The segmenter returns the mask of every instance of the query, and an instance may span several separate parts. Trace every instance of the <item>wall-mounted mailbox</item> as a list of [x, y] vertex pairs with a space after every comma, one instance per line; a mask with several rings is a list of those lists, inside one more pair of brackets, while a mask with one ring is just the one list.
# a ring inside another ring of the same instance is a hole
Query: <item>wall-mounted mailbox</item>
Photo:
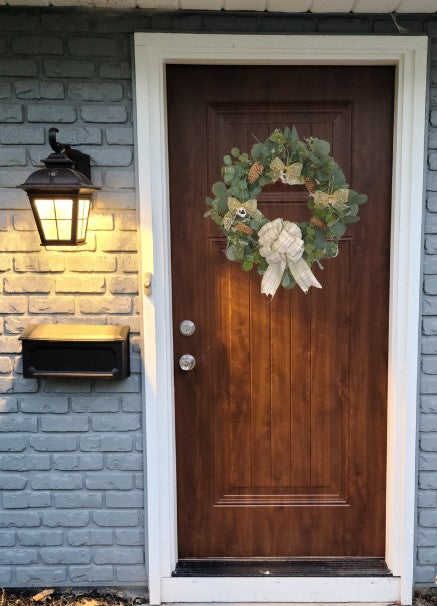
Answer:
[[23, 374], [25, 378], [81, 378], [122, 379], [130, 376], [129, 353], [129, 326], [117, 326], [42, 324], [29, 324], [19, 338], [22, 340], [23, 360]]

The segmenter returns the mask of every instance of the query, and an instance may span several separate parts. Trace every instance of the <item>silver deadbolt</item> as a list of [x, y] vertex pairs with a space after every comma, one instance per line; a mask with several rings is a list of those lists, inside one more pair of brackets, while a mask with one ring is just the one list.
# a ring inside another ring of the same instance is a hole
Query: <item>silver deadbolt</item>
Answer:
[[190, 320], [185, 320], [180, 323], [179, 328], [181, 334], [185, 336], [191, 336], [195, 331], [195, 323]]
[[180, 357], [179, 361], [179, 365], [182, 370], [187, 372], [193, 370], [196, 364], [196, 361], [194, 357], [190, 354], [185, 354]]

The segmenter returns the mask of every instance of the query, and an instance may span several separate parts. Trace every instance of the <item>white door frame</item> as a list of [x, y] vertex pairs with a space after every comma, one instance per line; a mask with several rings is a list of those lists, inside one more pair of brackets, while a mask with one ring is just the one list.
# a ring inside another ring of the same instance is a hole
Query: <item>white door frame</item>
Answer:
[[[423, 36], [342, 36], [167, 34], [137, 33], [135, 37], [135, 81], [138, 193], [140, 219], [142, 276], [149, 271], [153, 276], [151, 296], [142, 296], [142, 338], [146, 440], [148, 573], [151, 604], [174, 602], [389, 602], [400, 600], [404, 604], [411, 604], [415, 550], [416, 416], [421, 275], [422, 222], [427, 62], [427, 38]], [[170, 245], [165, 66], [170, 63], [189, 64], [355, 65], [396, 65], [396, 97], [395, 102], [389, 341], [386, 559], [395, 576], [384, 578], [204, 578], [172, 578], [171, 574], [177, 560], [177, 534]]]

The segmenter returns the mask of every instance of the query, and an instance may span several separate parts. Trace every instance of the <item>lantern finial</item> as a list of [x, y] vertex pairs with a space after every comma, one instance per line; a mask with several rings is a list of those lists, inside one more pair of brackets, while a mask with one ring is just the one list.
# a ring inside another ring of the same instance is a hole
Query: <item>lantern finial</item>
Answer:
[[62, 149], [62, 145], [61, 144], [57, 142], [56, 135], [59, 131], [59, 129], [52, 126], [49, 130], [49, 142], [51, 147], [54, 152], [58, 154], [61, 153]]

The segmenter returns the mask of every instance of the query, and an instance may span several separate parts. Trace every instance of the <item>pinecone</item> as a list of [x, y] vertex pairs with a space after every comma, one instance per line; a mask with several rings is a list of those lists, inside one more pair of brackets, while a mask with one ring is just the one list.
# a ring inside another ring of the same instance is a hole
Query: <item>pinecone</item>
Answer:
[[251, 184], [255, 183], [262, 174], [264, 169], [263, 165], [261, 162], [257, 161], [250, 167], [248, 174], [248, 183]]
[[317, 182], [312, 178], [306, 178], [305, 176], [304, 181], [305, 185], [307, 189], [310, 193], [314, 193], [317, 189]]
[[254, 232], [254, 230], [248, 225], [242, 222], [238, 222], [235, 227], [236, 231], [251, 236]]
[[322, 220], [315, 216], [312, 216], [310, 220], [311, 223], [320, 229], [326, 232], [327, 226]]

